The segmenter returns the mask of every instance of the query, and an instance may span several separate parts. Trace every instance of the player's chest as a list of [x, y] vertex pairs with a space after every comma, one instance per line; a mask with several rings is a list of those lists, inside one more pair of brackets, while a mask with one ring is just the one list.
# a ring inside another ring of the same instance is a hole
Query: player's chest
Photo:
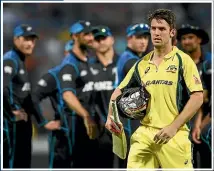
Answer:
[[166, 63], [162, 63], [159, 65], [158, 66], [152, 63], [148, 63], [141, 71], [141, 78], [146, 86], [169, 86], [176, 85], [177, 83], [179, 71], [179, 65], [175, 62], [164, 62]]
[[26, 91], [30, 90], [30, 87], [29, 76], [25, 66], [24, 63], [20, 62], [18, 68], [16, 76], [13, 79], [13, 84], [17, 85], [16, 86], [21, 88], [22, 89]]
[[117, 74], [116, 72], [117, 72], [116, 64], [111, 64], [107, 66], [103, 66], [103, 65], [99, 63], [95, 63], [97, 64], [91, 65], [89, 67], [90, 71], [93, 78], [93, 81], [97, 82], [98, 81], [114, 81]]

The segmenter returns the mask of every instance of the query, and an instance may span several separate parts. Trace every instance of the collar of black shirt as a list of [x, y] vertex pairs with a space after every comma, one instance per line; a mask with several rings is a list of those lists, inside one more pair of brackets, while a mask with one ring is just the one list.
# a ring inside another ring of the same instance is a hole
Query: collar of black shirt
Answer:
[[[111, 64], [110, 62], [108, 66], [112, 64], [116, 64], [119, 58], [119, 56], [115, 51], [114, 53], [113, 62]], [[96, 63], [101, 63], [98, 58], [97, 55], [95, 59]]]
[[201, 49], [201, 55], [199, 59], [199, 62], [195, 64], [198, 65], [199, 65], [204, 62], [205, 58], [205, 51], [204, 53], [203, 49]]
[[15, 51], [18, 55], [22, 61], [25, 61], [25, 54], [23, 53], [14, 45], [12, 49], [14, 50], [12, 51]]
[[[74, 56], [78, 61], [84, 62], [86, 61], [81, 60], [75, 52], [74, 53], [72, 49], [70, 52], [70, 54]], [[88, 58], [87, 54], [86, 57], [87, 58]]]
[[128, 47], [126, 47], [126, 50], [129, 51], [140, 58], [144, 56], [144, 52], [140, 57], [137, 52], [132, 49]]

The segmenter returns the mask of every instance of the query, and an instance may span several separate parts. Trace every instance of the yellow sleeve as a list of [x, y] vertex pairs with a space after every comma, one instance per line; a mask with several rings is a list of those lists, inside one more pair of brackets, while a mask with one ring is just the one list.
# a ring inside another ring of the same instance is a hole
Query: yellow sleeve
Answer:
[[199, 91], [203, 91], [202, 84], [199, 74], [198, 70], [195, 63], [194, 62], [188, 55], [185, 55], [183, 59], [183, 68], [184, 74], [183, 72], [185, 82], [187, 87], [188, 88], [190, 92]]
[[133, 75], [135, 68], [136, 64], [133, 66], [132, 67], [127, 74], [123, 80], [118, 87], [120, 89], [122, 89], [126, 87], [130, 81]]

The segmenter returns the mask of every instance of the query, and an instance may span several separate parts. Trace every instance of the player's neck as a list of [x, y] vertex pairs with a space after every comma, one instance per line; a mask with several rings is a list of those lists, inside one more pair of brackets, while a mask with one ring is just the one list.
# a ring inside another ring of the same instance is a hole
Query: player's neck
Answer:
[[190, 53], [188, 53], [196, 64], [200, 62], [200, 57], [201, 59], [202, 53], [200, 46], [199, 48], [198, 48], [194, 51]]
[[102, 53], [96, 52], [97, 57], [100, 62], [105, 66], [107, 66], [111, 63], [112, 63], [114, 55], [114, 51], [113, 47], [111, 48], [107, 51], [108, 52]]
[[76, 54], [79, 59], [83, 61], [86, 61], [87, 59], [86, 54], [87, 56], [87, 51], [80, 48], [78, 44], [74, 44], [72, 51]]
[[154, 47], [154, 58], [164, 58], [165, 54], [166, 55], [170, 52], [171, 52], [173, 48], [172, 44], [169, 44], [163, 47], [157, 48]]

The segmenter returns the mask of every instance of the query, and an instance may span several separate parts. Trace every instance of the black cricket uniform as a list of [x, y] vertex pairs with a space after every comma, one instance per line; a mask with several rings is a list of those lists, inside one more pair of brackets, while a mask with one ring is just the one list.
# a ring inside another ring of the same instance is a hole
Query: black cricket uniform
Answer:
[[48, 98], [50, 99], [53, 108], [55, 112], [54, 119], [55, 120], [60, 120], [62, 125], [61, 126], [61, 130], [59, 130], [51, 131], [49, 138], [49, 168], [70, 168], [71, 166], [71, 160], [72, 146], [70, 137], [69, 132], [70, 126], [69, 119], [69, 114], [65, 113], [63, 109], [63, 103], [62, 98], [60, 92], [61, 90], [59, 86], [59, 81], [57, 77], [57, 73], [58, 73], [60, 69], [60, 65], [49, 70], [48, 73], [44, 74], [33, 89], [32, 99], [34, 104], [39, 112], [43, 113], [40, 107], [40, 103], [43, 99]]
[[[32, 129], [31, 114], [34, 115], [39, 125], [43, 125], [46, 121], [42, 116], [38, 114], [34, 108], [31, 97], [31, 87], [28, 76], [28, 73], [25, 67], [24, 60], [25, 62], [25, 55], [21, 53], [18, 49], [14, 48], [13, 49], [4, 54], [3, 70], [4, 82], [3, 80], [4, 88], [4, 94], [9, 100], [10, 105], [13, 110], [24, 109], [28, 116], [28, 122], [22, 121], [17, 121], [10, 129], [16, 137], [10, 137], [12, 142], [11, 150], [10, 163], [11, 161], [10, 167], [15, 168], [30, 168], [31, 164], [31, 147]], [[9, 114], [12, 111], [8, 111]], [[12, 115], [12, 121], [14, 119]]]
[[[194, 162], [193, 163], [194, 168], [210, 168], [211, 166], [211, 157], [207, 157], [207, 156], [211, 156], [211, 152], [209, 148], [209, 147], [205, 141], [204, 142], [203, 140], [201, 144], [197, 144], [192, 141], [194, 145], [193, 148], [193, 158]], [[204, 63], [206, 63], [204, 60], [204, 55], [203, 53], [200, 59], [201, 59], [196, 65], [202, 82], [203, 88], [204, 89], [210, 88], [209, 87], [209, 86], [207, 87], [205, 83], [206, 76], [204, 68]], [[192, 129], [194, 125], [194, 122], [197, 116], [197, 114], [189, 121], [190, 125], [190, 129]], [[207, 112], [208, 105], [207, 104], [203, 104], [202, 109], [203, 110], [203, 114], [206, 114]], [[203, 107], [204, 106], [206, 107]]]
[[[72, 50], [69, 55], [64, 60], [63, 66], [59, 72], [58, 77], [60, 82], [61, 92], [62, 93], [66, 91], [72, 91], [78, 98], [81, 104], [85, 107], [87, 111], [91, 111], [92, 103], [91, 97], [91, 93], [93, 89], [93, 85], [90, 81], [92, 76], [89, 69], [89, 59], [88, 62], [81, 61]], [[75, 117], [75, 126], [73, 126], [71, 131], [75, 141], [73, 147], [72, 155], [73, 167], [76, 168], [95, 168], [98, 162], [92, 157], [98, 153], [94, 150], [97, 144], [95, 140], [90, 140], [87, 134], [84, 124], [83, 119], [74, 112], [72, 113]]]
[[14, 132], [9, 129], [14, 127], [15, 121], [13, 119], [14, 115], [13, 115], [11, 106], [10, 105], [9, 100], [7, 96], [3, 95], [3, 105], [4, 103], [3, 110], [3, 149], [4, 147], [3, 154], [3, 168], [10, 168], [10, 164], [11, 151], [12, 150], [11, 145], [12, 147], [11, 138], [9, 137], [12, 137]]
[[107, 65], [109, 66], [104, 66], [99, 60], [98, 58], [94, 59], [94, 62], [90, 65], [90, 69], [92, 73], [93, 76], [94, 74], [93, 81], [93, 87], [94, 91], [92, 95], [93, 97], [93, 110], [95, 110], [91, 113], [95, 113], [96, 120], [98, 121], [99, 131], [99, 136], [97, 140], [98, 142], [97, 151], [99, 152], [97, 156], [97, 164], [99, 168], [113, 168], [114, 166], [114, 160], [116, 156], [114, 154], [112, 150], [113, 148], [112, 140], [112, 136], [110, 132], [105, 128], [105, 124], [107, 119], [108, 114], [109, 102], [112, 94], [115, 88], [115, 82], [117, 78], [117, 73], [116, 75], [117, 70], [116, 65], [119, 58], [119, 56], [115, 54], [112, 61]]
[[[202, 145], [200, 155], [201, 153], [201, 167], [204, 168], [211, 168], [212, 154], [212, 122], [210, 122], [202, 129], [201, 134]], [[211, 114], [211, 105], [212, 99], [211, 101], [212, 93], [212, 72], [211, 61], [207, 60], [206, 59], [203, 63], [203, 68], [202, 77], [204, 82], [205, 88], [208, 92], [208, 94], [209, 102], [204, 104], [204, 110], [203, 108], [204, 116], [205, 117], [206, 115], [210, 115], [210, 117], [212, 117]]]

